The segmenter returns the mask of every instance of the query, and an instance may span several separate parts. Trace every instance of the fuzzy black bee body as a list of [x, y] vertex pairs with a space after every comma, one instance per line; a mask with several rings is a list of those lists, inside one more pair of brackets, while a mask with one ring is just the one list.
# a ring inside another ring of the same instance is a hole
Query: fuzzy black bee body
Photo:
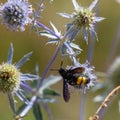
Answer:
[[90, 81], [90, 80], [87, 76], [86, 77], [83, 73], [85, 69], [82, 67], [76, 67], [78, 68], [71, 69], [65, 70], [67, 69], [60, 68], [59, 71], [60, 75], [63, 77], [63, 97], [66, 102], [68, 102], [70, 98], [70, 94], [68, 88], [68, 84], [76, 88], [78, 88], [85, 87]]

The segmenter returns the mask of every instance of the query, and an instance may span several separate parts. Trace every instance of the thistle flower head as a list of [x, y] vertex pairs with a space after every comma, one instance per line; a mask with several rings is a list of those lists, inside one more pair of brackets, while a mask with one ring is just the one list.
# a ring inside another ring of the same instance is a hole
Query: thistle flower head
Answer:
[[32, 5], [28, 4], [28, 0], [9, 0], [5, 3], [0, 5], [0, 18], [2, 19], [2, 23], [7, 25], [7, 28], [9, 28], [13, 31], [18, 31], [19, 28], [22, 31], [26, 30], [25, 29], [24, 27], [32, 22], [32, 18], [31, 20], [30, 16], [32, 13]]
[[0, 91], [5, 92], [3, 93], [15, 92], [19, 89], [20, 83], [20, 79], [19, 81], [20, 77], [20, 72], [19, 71], [14, 65], [6, 63], [2, 63], [4, 64], [0, 65]]
[[94, 66], [90, 66], [90, 64], [87, 60], [86, 63], [82, 64], [81, 63], [81, 67], [85, 68], [84, 74], [89, 77], [90, 81], [86, 88], [88, 89], [94, 86], [95, 86], [95, 85], [97, 82], [97, 77], [95, 73], [95, 72], [94, 68], [95, 70]]
[[90, 32], [91, 36], [96, 39], [97, 39], [97, 35], [94, 29], [94, 24], [103, 20], [105, 18], [100, 17], [96, 17], [93, 11], [92, 11], [96, 4], [97, 4], [98, 0], [94, 0], [91, 5], [87, 8], [85, 8], [79, 5], [78, 4], [76, 1], [77, 0], [72, 0], [73, 5], [74, 5], [75, 10], [76, 11], [71, 14], [64, 13], [60, 13], [61, 16], [67, 18], [72, 19], [72, 22], [67, 24], [67, 30], [65, 36], [66, 37], [68, 37], [71, 42], [79, 32], [82, 28], [83, 32], [85, 41], [88, 42], [88, 32]]
[[80, 88], [78, 89], [83, 90], [84, 93], [86, 90], [86, 89], [90, 89], [91, 87], [95, 86], [95, 85], [97, 82], [97, 77], [94, 72], [94, 68], [92, 65], [91, 67], [88, 61], [86, 63], [75, 66], [68, 66], [67, 68], [68, 70], [73, 69], [79, 68], [83, 68], [83, 72], [80, 73], [81, 77], [83, 77], [83, 76], [87, 78], [88, 80], [89, 78], [89, 81], [85, 83], [84, 82], [84, 86], [81, 86], [77, 85], [76, 88]]
[[18, 63], [14, 64], [12, 64], [13, 54], [13, 46], [11, 43], [10, 48], [8, 53], [8, 57], [7, 62], [1, 64], [0, 67], [0, 92], [6, 93], [7, 94], [12, 95], [16, 94], [23, 102], [27, 103], [27, 100], [22, 92], [21, 88], [22, 89], [21, 83], [24, 84], [25, 87], [25, 83], [23, 83], [23, 81], [34, 80], [38, 79], [39, 78], [38, 75], [33, 75], [28, 73], [24, 74], [20, 72], [20, 68], [29, 58], [32, 54], [32, 52], [29, 53], [25, 55], [24, 56], [22, 59], [20, 59]]
[[94, 20], [94, 13], [88, 9], [84, 9], [84, 8], [80, 10], [74, 12], [73, 17], [73, 23], [76, 27], [77, 29], [81, 29], [81, 27], [85, 27], [88, 28], [93, 24]]

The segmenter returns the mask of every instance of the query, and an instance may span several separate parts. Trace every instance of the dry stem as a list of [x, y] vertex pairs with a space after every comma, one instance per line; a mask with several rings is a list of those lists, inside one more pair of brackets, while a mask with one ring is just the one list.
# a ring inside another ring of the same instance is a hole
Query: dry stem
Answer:
[[90, 117], [89, 120], [99, 120], [100, 118], [101, 113], [100, 115], [100, 113], [106, 108], [107, 108], [109, 103], [114, 95], [116, 95], [116, 93], [120, 90], [120, 86], [118, 86], [112, 90], [105, 99], [97, 110], [96, 113], [92, 116], [94, 117]]

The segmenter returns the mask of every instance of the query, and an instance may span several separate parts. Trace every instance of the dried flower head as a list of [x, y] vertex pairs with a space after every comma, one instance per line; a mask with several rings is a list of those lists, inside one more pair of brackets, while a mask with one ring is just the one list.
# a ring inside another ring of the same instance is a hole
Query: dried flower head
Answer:
[[88, 42], [88, 31], [89, 31], [92, 37], [96, 39], [98, 39], [97, 36], [97, 35], [94, 29], [94, 24], [103, 20], [105, 18], [100, 17], [96, 17], [92, 10], [93, 10], [93, 9], [97, 3], [98, 1], [99, 0], [94, 0], [92, 4], [87, 8], [85, 8], [79, 5], [78, 4], [76, 1], [77, 0], [72, 0], [75, 10], [75, 12], [71, 14], [64, 13], [60, 13], [61, 16], [67, 18], [72, 19], [72, 22], [68, 24], [67, 25], [67, 31], [65, 37], [67, 37], [70, 39], [68, 40], [73, 40], [78, 32], [82, 29], [83, 31], [85, 41]]
[[5, 3], [0, 5], [0, 18], [2, 19], [2, 23], [7, 25], [7, 28], [11, 29], [13, 31], [18, 31], [19, 28], [22, 31], [26, 30], [25, 29], [24, 27], [32, 22], [32, 19], [30, 17], [32, 13], [32, 5], [28, 4], [28, 0], [9, 0]]

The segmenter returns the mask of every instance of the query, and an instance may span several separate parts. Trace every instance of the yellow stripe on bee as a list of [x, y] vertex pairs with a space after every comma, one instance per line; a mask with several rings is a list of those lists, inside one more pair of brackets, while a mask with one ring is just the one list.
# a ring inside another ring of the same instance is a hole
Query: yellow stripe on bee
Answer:
[[84, 77], [78, 77], [77, 82], [75, 82], [79, 85], [84, 85], [86, 82], [86, 78]]

